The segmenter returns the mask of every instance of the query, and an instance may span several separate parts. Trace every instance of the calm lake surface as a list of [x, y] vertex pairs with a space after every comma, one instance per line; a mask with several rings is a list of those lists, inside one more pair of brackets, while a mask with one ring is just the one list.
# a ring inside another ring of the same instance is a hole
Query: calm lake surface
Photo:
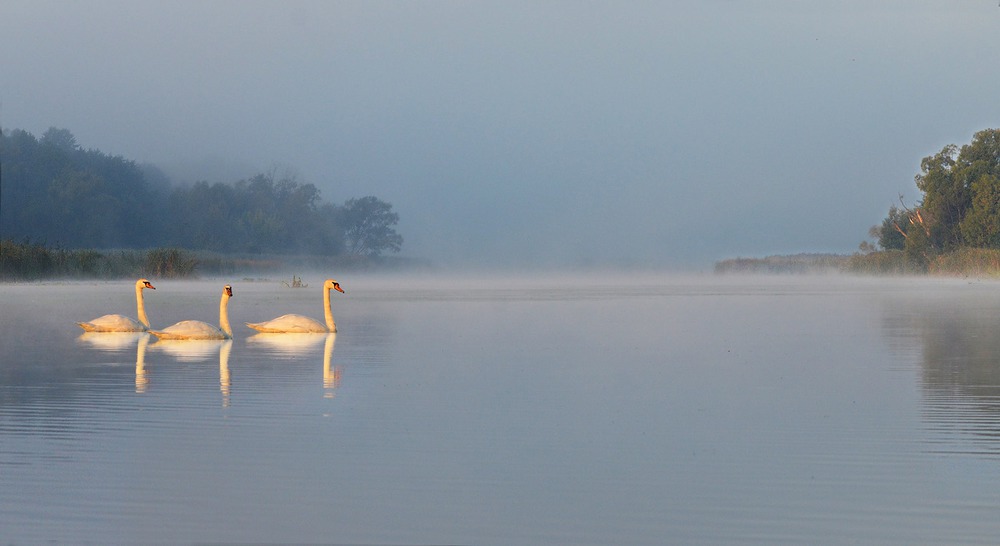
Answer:
[[0, 543], [138, 544], [155, 543], [514, 544], [997, 544], [1000, 529], [1000, 282], [977, 280], [640, 276], [431, 279], [391, 279], [357, 274], [338, 277], [347, 294], [333, 294], [337, 335], [257, 336], [242, 323], [296, 312], [322, 319], [321, 276], [305, 277], [306, 289], [232, 279], [190, 282], [152, 280], [158, 289], [146, 292], [146, 309], [155, 328], [190, 318], [217, 324], [221, 285], [232, 283], [232, 342], [159, 343], [145, 336], [85, 334], [73, 323], [113, 312], [135, 317], [132, 281], [0, 284]]

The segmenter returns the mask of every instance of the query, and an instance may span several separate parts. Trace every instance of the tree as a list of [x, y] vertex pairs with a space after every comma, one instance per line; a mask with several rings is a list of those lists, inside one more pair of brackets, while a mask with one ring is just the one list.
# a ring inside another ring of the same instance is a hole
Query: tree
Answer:
[[[955, 145], [947, 145], [939, 153], [924, 158], [921, 163], [921, 173], [915, 176], [917, 187], [924, 193], [921, 202], [913, 209], [898, 210], [894, 205], [879, 230], [879, 245], [885, 249], [904, 248], [914, 260], [918, 254], [925, 257], [930, 253], [950, 250], [963, 246], [1000, 248], [1000, 129], [986, 129], [975, 134], [971, 143], [959, 148]], [[919, 234], [914, 233], [914, 226], [920, 226]]]
[[41, 144], [50, 145], [66, 152], [77, 151], [78, 145], [74, 135], [68, 129], [61, 129], [54, 127], [50, 127], [43, 135], [41, 139]]
[[910, 218], [909, 213], [905, 210], [892, 205], [889, 210], [889, 213], [880, 226], [872, 227], [873, 235], [877, 237], [878, 245], [885, 250], [900, 250], [904, 248], [907, 235], [906, 234], [910, 224]]
[[185, 248], [202, 249], [223, 252], [239, 252], [244, 250], [238, 228], [238, 223], [233, 214], [234, 190], [232, 186], [220, 183], [210, 185], [205, 181], [200, 181], [188, 188], [179, 188], [172, 193], [169, 202], [171, 222], [170, 244]]
[[1000, 248], [1000, 130], [987, 130], [976, 133], [971, 144], [963, 146], [953, 171], [969, 186], [971, 197], [971, 206], [960, 225], [966, 244], [979, 247]]
[[120, 200], [106, 188], [106, 181], [95, 173], [67, 169], [49, 183], [48, 194], [52, 219], [60, 228], [60, 243], [75, 248], [90, 246], [106, 248], [118, 244], [117, 238], [121, 232], [118, 228], [121, 221], [122, 206]]
[[971, 203], [969, 189], [953, 171], [956, 164], [955, 154], [958, 148], [954, 145], [948, 145], [938, 154], [924, 158], [921, 163], [921, 173], [915, 177], [916, 186], [925, 193], [921, 206], [922, 213], [929, 225], [929, 243], [938, 249], [946, 249], [961, 243], [961, 234], [959, 224]]
[[962, 221], [960, 227], [966, 243], [971, 246], [987, 248], [1000, 248], [1000, 179], [984, 173], [973, 182], [971, 188], [973, 196], [971, 209]]
[[403, 239], [392, 227], [398, 223], [399, 216], [391, 211], [392, 205], [382, 201], [373, 196], [347, 200], [341, 212], [341, 221], [344, 231], [348, 251], [357, 255], [378, 256], [384, 251], [388, 250], [394, 252], [400, 252]]

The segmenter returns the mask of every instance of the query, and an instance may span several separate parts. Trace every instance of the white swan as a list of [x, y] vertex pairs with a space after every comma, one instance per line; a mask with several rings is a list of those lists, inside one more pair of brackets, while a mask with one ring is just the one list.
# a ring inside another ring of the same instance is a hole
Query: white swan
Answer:
[[201, 321], [192, 320], [182, 321], [159, 331], [151, 330], [149, 332], [160, 339], [179, 340], [224, 339], [232, 339], [232, 334], [227, 311], [228, 301], [233, 295], [231, 285], [225, 285], [220, 301], [219, 318], [220, 328]]
[[332, 279], [327, 279], [324, 284], [323, 288], [325, 319], [326, 325], [312, 318], [296, 314], [287, 314], [269, 321], [258, 323], [246, 323], [250, 328], [267, 333], [336, 333], [337, 331], [331, 308], [330, 291], [335, 290], [344, 293], [338, 282]]
[[79, 326], [88, 332], [140, 332], [149, 330], [149, 322], [144, 309], [144, 300], [142, 290], [146, 288], [156, 289], [147, 279], [142, 278], [135, 282], [135, 292], [137, 304], [138, 321], [119, 314], [113, 314], [105, 315], [87, 322], [76, 322]]

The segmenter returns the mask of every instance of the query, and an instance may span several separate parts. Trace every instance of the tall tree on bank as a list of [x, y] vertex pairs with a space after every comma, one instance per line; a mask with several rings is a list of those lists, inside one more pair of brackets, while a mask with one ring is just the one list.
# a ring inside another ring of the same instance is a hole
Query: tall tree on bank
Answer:
[[1000, 129], [987, 129], [975, 133], [971, 143], [958, 148], [955, 144], [946, 146], [938, 153], [924, 158], [921, 163], [921, 173], [915, 176], [916, 185], [923, 195], [919, 203], [912, 209], [891, 207], [888, 216], [877, 230], [879, 246], [885, 249], [901, 248], [913, 257], [965, 247], [1000, 248]]
[[1000, 130], [978, 132], [972, 144], [963, 147], [959, 157], [956, 173], [970, 189], [971, 197], [970, 209], [961, 222], [960, 227], [966, 244], [972, 246], [995, 248], [1000, 248]]
[[392, 205], [380, 200], [373, 196], [368, 196], [358, 199], [350, 199], [344, 205], [342, 213], [342, 223], [347, 241], [347, 249], [354, 254], [370, 256], [380, 256], [384, 251], [399, 252], [403, 241], [402, 237], [391, 227], [398, 223], [399, 215], [391, 211]]

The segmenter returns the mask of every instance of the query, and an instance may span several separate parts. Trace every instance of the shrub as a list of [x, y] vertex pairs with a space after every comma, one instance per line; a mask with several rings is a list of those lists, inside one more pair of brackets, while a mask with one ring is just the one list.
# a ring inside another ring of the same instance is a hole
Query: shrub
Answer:
[[197, 263], [195, 259], [188, 257], [184, 251], [176, 248], [168, 249], [155, 249], [148, 251], [143, 269], [144, 276], [152, 276], [166, 278], [175, 278], [188, 277], [193, 275]]

